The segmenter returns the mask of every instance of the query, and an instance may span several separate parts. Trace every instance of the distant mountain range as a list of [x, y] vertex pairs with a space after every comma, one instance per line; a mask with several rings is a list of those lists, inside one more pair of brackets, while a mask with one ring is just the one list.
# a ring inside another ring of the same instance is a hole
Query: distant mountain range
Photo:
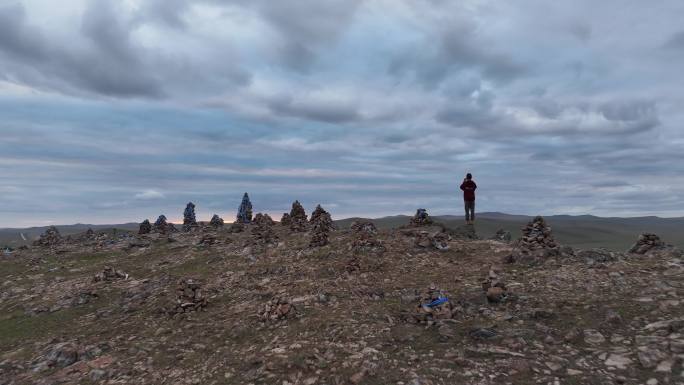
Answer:
[[[684, 248], [684, 218], [636, 217], [629, 218], [611, 217], [599, 217], [588, 215], [575, 216], [565, 215], [554, 215], [544, 217], [552, 227], [556, 238], [560, 243], [579, 248], [591, 248], [602, 247], [615, 250], [625, 250], [631, 246], [641, 232], [650, 232], [658, 234], [665, 242]], [[494, 212], [478, 213], [475, 227], [478, 234], [483, 238], [491, 237], [499, 228], [510, 231], [515, 239], [520, 236], [520, 228], [534, 217], [530, 216], [516, 215]], [[24, 244], [29, 244], [43, 233], [48, 226], [42, 227], [0, 229], [0, 246], [9, 246], [14, 247]], [[137, 231], [139, 223], [126, 223], [124, 224], [102, 225], [76, 224], [56, 226], [62, 235], [73, 235], [85, 232], [89, 227], [96, 231]], [[391, 228], [408, 224], [410, 216], [399, 215], [370, 219], [380, 228]], [[455, 228], [464, 225], [462, 216], [444, 215], [431, 217], [451, 228]], [[335, 221], [340, 228], [347, 228], [357, 217]]]

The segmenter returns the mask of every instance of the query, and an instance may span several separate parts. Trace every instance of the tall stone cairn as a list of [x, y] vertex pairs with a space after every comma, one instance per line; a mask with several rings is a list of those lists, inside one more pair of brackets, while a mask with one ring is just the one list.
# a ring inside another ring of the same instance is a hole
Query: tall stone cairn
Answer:
[[34, 242], [34, 245], [39, 246], [53, 246], [62, 243], [63, 239], [60, 234], [58, 230], [55, 226], [51, 226], [42, 234], [41, 234], [39, 239]]
[[522, 229], [522, 237], [518, 240], [517, 245], [512, 254], [506, 258], [506, 262], [516, 262], [518, 261], [533, 264], [543, 263], [547, 258], [560, 255], [560, 247], [554, 239], [551, 228], [541, 216], [537, 216]]
[[429, 216], [426, 209], [420, 208], [416, 210], [416, 214], [410, 220], [410, 221], [409, 225], [413, 227], [422, 226], [428, 226], [432, 224], [433, 222], [429, 217]]
[[319, 205], [318, 204], [311, 218], [312, 232], [311, 230], [312, 237], [310, 243], [310, 247], [319, 247], [327, 245], [329, 243], [328, 236], [330, 231], [334, 230], [334, 225], [332, 220], [330, 214]]
[[216, 214], [214, 214], [211, 219], [209, 223], [210, 226], [214, 228], [224, 227], [224, 220], [221, 218]]
[[307, 229], [307, 222], [308, 222], [306, 213], [302, 205], [296, 200], [293, 204], [289, 215], [290, 219], [290, 229], [295, 232], [305, 232]]
[[242, 201], [238, 209], [238, 213], [237, 215], [236, 222], [244, 224], [249, 224], [252, 220], [252, 206], [247, 192], [245, 192], [243, 196]]
[[150, 219], [145, 219], [139, 226], [139, 230], [138, 234], [140, 235], [149, 234], [152, 230], [152, 226], [149, 220]]
[[188, 232], [198, 227], [195, 214], [195, 207], [194, 203], [190, 202], [186, 205], [184, 212], [183, 231]]
[[291, 218], [289, 213], [283, 213], [282, 218], [281, 216], [280, 224], [283, 226], [287, 226], [288, 228], [291, 224]]

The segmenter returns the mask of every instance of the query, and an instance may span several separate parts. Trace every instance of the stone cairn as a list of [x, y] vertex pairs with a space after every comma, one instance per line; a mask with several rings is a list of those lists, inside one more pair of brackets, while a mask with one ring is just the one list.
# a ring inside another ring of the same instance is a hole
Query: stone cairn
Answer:
[[290, 229], [295, 232], [305, 232], [307, 229], [307, 216], [305, 211], [303, 207], [297, 199], [293, 204], [289, 215], [290, 219]]
[[167, 217], [166, 219], [165, 215], [160, 215], [154, 224], [152, 230], [159, 233], [164, 234], [169, 233], [177, 231], [176, 230], [175, 226], [171, 223], [167, 222]]
[[199, 282], [191, 279], [180, 279], [176, 288], [177, 295], [175, 308], [173, 309], [172, 313], [182, 313], [203, 310], [208, 305], [208, 301], [203, 295]]
[[334, 224], [329, 213], [323, 209], [319, 204], [317, 206], [311, 217], [312, 232], [312, 236], [309, 247], [319, 247], [327, 245], [329, 242], [328, 237], [330, 231], [334, 230]]
[[95, 232], [91, 229], [93, 228], [88, 228], [84, 235], [83, 235], [82, 239], [87, 240], [91, 240], [95, 238], [96, 236]]
[[122, 279], [128, 279], [129, 275], [120, 270], [116, 270], [108, 266], [103, 269], [103, 271], [97, 274], [93, 278], [93, 282], [109, 282]]
[[433, 224], [433, 221], [430, 219], [426, 209], [418, 208], [420, 209], [417, 209], [416, 213], [410, 220], [409, 225], [412, 227], [424, 226], [428, 226]]
[[639, 236], [637, 241], [627, 252], [631, 253], [644, 255], [653, 250], [662, 250], [668, 246], [660, 239], [658, 235], [650, 233], [644, 233]]
[[507, 297], [507, 289], [504, 282], [496, 272], [490, 267], [487, 278], [484, 279], [482, 283], [482, 287], [487, 299], [491, 303], [496, 303], [503, 302]]
[[453, 318], [453, 307], [445, 292], [432, 285], [427, 290], [423, 292], [420, 298], [420, 303], [413, 309], [412, 316], [408, 321], [415, 323], [425, 324], [429, 326], [439, 323], [444, 320]]
[[190, 201], [186, 206], [184, 213], [184, 219], [182, 228], [184, 232], [189, 232], [199, 227], [196, 220], [195, 211], [195, 205]]
[[252, 229], [251, 233], [254, 241], [257, 244], [272, 244], [277, 242], [278, 238], [273, 230], [273, 226], [275, 223], [272, 219], [268, 214], [257, 213], [252, 222], [256, 225]]
[[270, 300], [259, 309], [258, 316], [259, 320], [263, 323], [276, 323], [291, 317], [295, 315], [295, 306], [282, 296], [276, 296]]
[[368, 220], [358, 220], [351, 223], [351, 228], [353, 235], [353, 240], [351, 246], [352, 251], [359, 253], [376, 252], [384, 252], [385, 248], [381, 242], [377, 238], [378, 231], [374, 223]]
[[252, 205], [249, 198], [248, 194], [245, 192], [243, 196], [242, 201], [238, 209], [238, 212], [236, 220], [237, 223], [246, 224], [251, 223], [252, 219]]
[[63, 240], [58, 230], [55, 226], [50, 226], [40, 237], [39, 239], [34, 242], [34, 246], [52, 246], [60, 244]]
[[522, 229], [522, 236], [512, 254], [506, 257], [506, 262], [517, 262], [517, 261], [535, 264], [544, 262], [548, 257], [560, 256], [560, 247], [555, 241], [552, 232], [552, 230], [541, 216], [537, 216]]
[[292, 223], [291, 218], [289, 213], [283, 213], [282, 218], [281, 216], [280, 224], [283, 226], [289, 227], [291, 224]]
[[216, 214], [214, 214], [211, 219], [209, 223], [210, 226], [216, 229], [217, 229], [224, 226], [224, 220], [221, 218]]
[[140, 222], [138, 234], [140, 235], [149, 234], [152, 230], [152, 226], [149, 220], [150, 219], [145, 219], [141, 224]]
[[499, 229], [494, 235], [491, 239], [500, 241], [505, 242], [509, 242], [513, 239], [510, 232], [503, 229]]

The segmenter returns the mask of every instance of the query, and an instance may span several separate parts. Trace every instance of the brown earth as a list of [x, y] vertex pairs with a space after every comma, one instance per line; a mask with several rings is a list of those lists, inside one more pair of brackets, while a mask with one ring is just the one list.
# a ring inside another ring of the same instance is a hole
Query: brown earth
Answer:
[[[126, 235], [112, 240], [105, 236], [47, 246], [37, 246], [0, 257], [0, 384], [387, 384], [684, 384], [684, 268], [682, 254], [672, 248], [644, 255], [599, 252], [559, 253], [536, 265], [501, 263], [514, 251], [515, 243], [445, 237], [446, 249], [416, 246], [417, 231], [383, 230], [369, 236], [377, 248], [352, 247], [360, 235], [352, 230], [331, 230], [327, 246], [310, 248], [310, 232], [293, 232], [286, 226], [273, 226], [275, 243], [260, 242], [248, 224], [246, 231], [234, 233], [228, 228], [203, 228], [193, 233]], [[446, 296], [449, 302], [430, 308], [426, 302]]]

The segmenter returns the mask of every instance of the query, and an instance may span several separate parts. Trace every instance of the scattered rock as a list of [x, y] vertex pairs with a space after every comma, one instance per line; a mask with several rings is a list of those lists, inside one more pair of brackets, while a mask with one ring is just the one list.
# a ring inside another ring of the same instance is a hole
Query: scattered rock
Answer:
[[123, 280], [128, 279], [129, 275], [120, 270], [116, 270], [108, 266], [103, 269], [103, 271], [97, 274], [93, 278], [93, 282], [109, 282], [117, 280]]
[[262, 323], [273, 323], [290, 318], [295, 315], [295, 307], [289, 300], [282, 296], [276, 296], [263, 305], [259, 311], [258, 317]]

